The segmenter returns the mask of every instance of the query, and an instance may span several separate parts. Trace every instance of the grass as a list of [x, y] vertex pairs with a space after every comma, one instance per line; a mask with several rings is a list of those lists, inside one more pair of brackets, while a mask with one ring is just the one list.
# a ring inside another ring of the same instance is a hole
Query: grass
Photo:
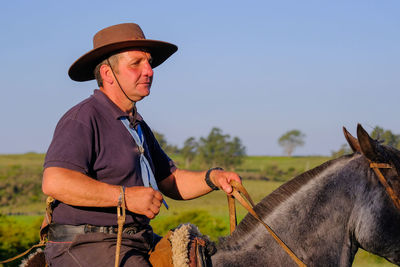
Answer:
[[289, 157], [267, 156], [250, 156], [246, 157], [242, 166], [248, 169], [258, 171], [262, 170], [263, 166], [270, 165], [278, 165], [282, 169], [287, 169], [292, 168], [301, 169], [304, 171], [319, 165], [332, 158], [329, 157], [315, 156], [310, 156], [304, 157], [300, 156], [296, 157]]
[[235, 170], [240, 173], [242, 177], [249, 179], [262, 179], [273, 180], [283, 182], [288, 180], [304, 172], [329, 160], [329, 157], [283, 157], [261, 156], [250, 156], [245, 158], [243, 164]]
[[28, 153], [21, 155], [0, 155], [0, 212], [4, 214], [17, 213], [35, 213], [43, 202], [45, 198], [41, 191], [42, 166], [44, 158], [43, 154]]
[[44, 216], [38, 215], [15, 215], [10, 217], [17, 223], [20, 224], [29, 225], [35, 223], [43, 217]]
[[389, 262], [385, 259], [372, 254], [361, 249], [360, 248], [356, 255], [355, 259], [353, 263], [353, 266], [366, 267], [387, 267], [398, 266]]
[[41, 169], [44, 161], [45, 154], [31, 153], [27, 153], [23, 154], [16, 154], [0, 155], [0, 168], [3, 168], [8, 166], [17, 165], [22, 165], [28, 167], [33, 167]]

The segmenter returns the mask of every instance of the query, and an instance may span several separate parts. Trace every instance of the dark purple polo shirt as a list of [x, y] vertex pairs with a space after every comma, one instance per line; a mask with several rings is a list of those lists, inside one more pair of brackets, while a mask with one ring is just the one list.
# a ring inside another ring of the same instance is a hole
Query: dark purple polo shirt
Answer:
[[[95, 90], [93, 95], [72, 108], [61, 118], [57, 126], [45, 159], [44, 168], [51, 167], [60, 167], [80, 172], [102, 182], [115, 185], [134, 186], [142, 186], [138, 146], [119, 118], [129, 115], [120, 109], [103, 93], [99, 90]], [[74, 225], [89, 224], [102, 226], [117, 225], [116, 207], [108, 208], [80, 207], [68, 205], [58, 201], [53, 214], [53, 221], [57, 223]], [[173, 162], [163, 151], [149, 128], [140, 115], [137, 114], [136, 128], [140, 123], [145, 139], [145, 155], [153, 170], [156, 180], [160, 181], [168, 177], [176, 168]], [[150, 221], [147, 217], [135, 214], [127, 211], [126, 223], [138, 222], [146, 224]]]

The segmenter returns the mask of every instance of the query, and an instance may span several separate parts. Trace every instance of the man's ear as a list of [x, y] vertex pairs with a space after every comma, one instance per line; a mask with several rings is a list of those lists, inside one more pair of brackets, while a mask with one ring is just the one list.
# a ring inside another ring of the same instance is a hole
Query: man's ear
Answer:
[[104, 64], [100, 66], [100, 74], [102, 78], [103, 82], [103, 86], [105, 83], [112, 84], [114, 83], [114, 77], [111, 69], [109, 65]]

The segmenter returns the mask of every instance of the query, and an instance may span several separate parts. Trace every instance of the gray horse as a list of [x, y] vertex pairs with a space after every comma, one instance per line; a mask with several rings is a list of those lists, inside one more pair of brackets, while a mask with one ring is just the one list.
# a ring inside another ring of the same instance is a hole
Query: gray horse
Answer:
[[[370, 161], [390, 164], [393, 168], [381, 170], [399, 198], [400, 196], [400, 151], [380, 144], [376, 141], [371, 139], [362, 127], [358, 125], [357, 132], [358, 140], [352, 136], [344, 129], [346, 138], [355, 153], [325, 163], [297, 177], [283, 185], [256, 205], [255, 210], [260, 216], [307, 266], [351, 266], [358, 248], [362, 248], [372, 253], [385, 258], [391, 262], [400, 265], [400, 211], [396, 207], [370, 166]], [[213, 266], [297, 266], [294, 262], [268, 233], [266, 229], [248, 213], [238, 226], [232, 235], [221, 239], [217, 253], [212, 256]]]

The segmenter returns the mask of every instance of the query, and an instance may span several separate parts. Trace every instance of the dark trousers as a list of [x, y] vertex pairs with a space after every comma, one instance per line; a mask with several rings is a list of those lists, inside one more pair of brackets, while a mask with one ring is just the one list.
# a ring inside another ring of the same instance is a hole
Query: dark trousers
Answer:
[[[115, 262], [115, 254], [117, 238], [117, 234], [91, 233], [76, 235], [74, 239], [70, 242], [55, 242], [49, 241], [46, 246], [45, 251], [46, 260], [49, 266], [71, 266], [69, 267], [79, 266], [83, 267], [90, 266], [114, 266]], [[150, 230], [144, 230], [132, 235], [123, 233], [120, 254], [120, 266], [131, 266], [146, 267], [151, 266], [148, 260], [148, 255], [153, 243], [153, 232]]]

